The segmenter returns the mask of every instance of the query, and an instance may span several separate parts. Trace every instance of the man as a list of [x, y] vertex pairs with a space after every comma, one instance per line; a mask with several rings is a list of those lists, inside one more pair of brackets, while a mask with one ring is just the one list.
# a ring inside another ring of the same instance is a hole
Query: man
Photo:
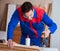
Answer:
[[[31, 42], [31, 45], [41, 46], [41, 38], [44, 37], [42, 34], [43, 31], [45, 35], [45, 38], [49, 37], [49, 33], [50, 34], [54, 33], [57, 28], [56, 24], [52, 21], [52, 20], [46, 13], [43, 9], [35, 7], [29, 2], [24, 2], [21, 7], [17, 8], [13, 15], [12, 16], [11, 21], [9, 22], [7, 34], [8, 44], [9, 47], [13, 47], [13, 41], [12, 40], [13, 36], [13, 32], [18, 22], [20, 21], [20, 23], [22, 34], [20, 44], [26, 45], [25, 44], [25, 40], [28, 34], [31, 40], [30, 44]], [[44, 31], [44, 24], [45, 24], [49, 27], [48, 30]]]

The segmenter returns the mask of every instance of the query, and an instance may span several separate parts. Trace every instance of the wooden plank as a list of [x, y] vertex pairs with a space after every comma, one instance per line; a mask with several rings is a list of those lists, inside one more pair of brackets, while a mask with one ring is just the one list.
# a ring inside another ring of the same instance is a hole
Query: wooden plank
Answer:
[[20, 45], [16, 45], [11, 49], [9, 49], [7, 45], [0, 44], [0, 50], [7, 51], [15, 51], [13, 50], [18, 51], [40, 51], [40, 47], [34, 46], [30, 46]]

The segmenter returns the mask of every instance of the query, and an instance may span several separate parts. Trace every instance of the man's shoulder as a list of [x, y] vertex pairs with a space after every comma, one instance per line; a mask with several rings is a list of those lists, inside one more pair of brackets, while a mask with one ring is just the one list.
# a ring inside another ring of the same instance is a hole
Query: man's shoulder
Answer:
[[38, 11], [44, 11], [44, 9], [40, 7], [34, 6], [33, 7], [34, 9]]
[[18, 6], [16, 10], [21, 10], [21, 6], [19, 8]]
[[35, 7], [33, 8], [37, 11], [36, 12], [39, 16], [43, 16], [44, 12], [45, 13], [44, 9], [43, 9], [39, 7]]

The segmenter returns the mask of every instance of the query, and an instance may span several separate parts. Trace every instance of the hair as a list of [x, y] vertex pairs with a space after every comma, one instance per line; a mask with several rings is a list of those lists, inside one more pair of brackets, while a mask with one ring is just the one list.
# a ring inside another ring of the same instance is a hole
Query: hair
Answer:
[[25, 14], [25, 13], [31, 11], [29, 10], [33, 10], [33, 6], [29, 1], [28, 3], [27, 1], [23, 3], [21, 7], [22, 12]]

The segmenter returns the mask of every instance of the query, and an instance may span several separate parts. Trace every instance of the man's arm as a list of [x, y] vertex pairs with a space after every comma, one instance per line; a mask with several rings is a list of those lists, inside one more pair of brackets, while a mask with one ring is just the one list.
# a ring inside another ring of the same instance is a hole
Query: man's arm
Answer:
[[50, 33], [54, 33], [57, 28], [57, 26], [55, 22], [53, 22], [53, 21], [45, 12], [42, 19], [42, 21], [50, 28], [48, 28], [50, 31]]
[[18, 11], [16, 10], [12, 16], [12, 17], [8, 25], [7, 37], [7, 41], [8, 40], [13, 38], [13, 33], [16, 26], [19, 20]]

